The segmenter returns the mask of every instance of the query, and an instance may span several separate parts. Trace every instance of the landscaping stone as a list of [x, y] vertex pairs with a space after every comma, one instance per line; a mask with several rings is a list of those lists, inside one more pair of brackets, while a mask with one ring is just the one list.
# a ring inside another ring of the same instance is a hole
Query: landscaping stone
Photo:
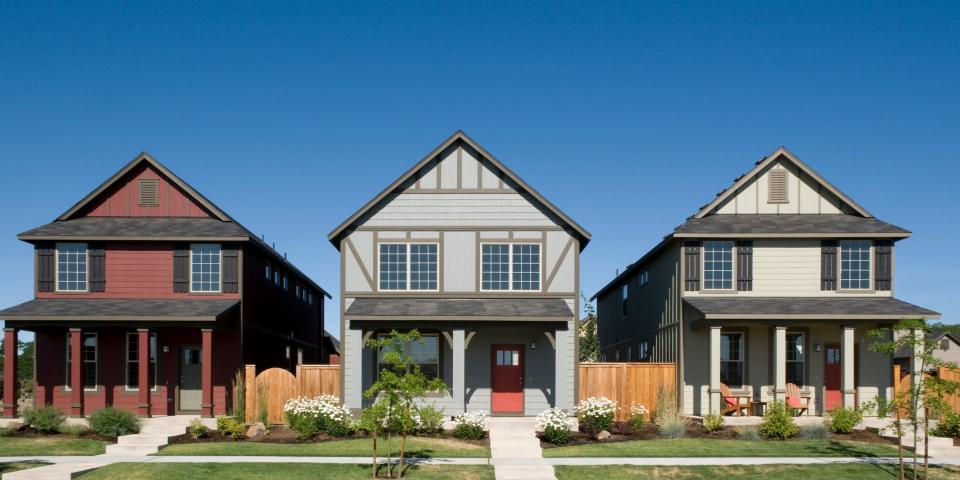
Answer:
[[248, 438], [257, 438], [263, 436], [267, 434], [267, 429], [262, 422], [257, 422], [249, 427], [244, 434]]
[[611, 433], [609, 431], [603, 430], [598, 433], [595, 435], [596, 440], [600, 441], [605, 440], [611, 437]]

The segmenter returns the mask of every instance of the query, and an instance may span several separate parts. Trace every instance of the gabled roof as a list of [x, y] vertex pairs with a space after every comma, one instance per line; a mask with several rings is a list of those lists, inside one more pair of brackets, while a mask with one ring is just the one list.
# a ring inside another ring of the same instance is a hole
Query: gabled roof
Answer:
[[579, 237], [581, 251], [591, 239], [591, 234], [548, 200], [462, 131], [458, 130], [433, 150], [380, 193], [328, 234], [328, 239], [339, 250], [339, 240], [344, 236], [346, 231], [352, 227], [368, 212], [382, 204], [387, 198], [443, 151], [456, 142], [462, 142], [471, 147], [484, 157], [497, 169], [517, 185], [522, 192], [528, 194], [537, 202], [557, 217], [571, 230]]
[[128, 173], [141, 164], [148, 164], [159, 172], [180, 188], [190, 197], [205, 208], [214, 216], [222, 221], [233, 221], [233, 219], [183, 180], [146, 152], [141, 152], [131, 161], [94, 190], [57, 218], [58, 221], [69, 220], [79, 213], [86, 206], [119, 181]]
[[692, 218], [702, 218], [709, 214], [731, 196], [735, 194], [739, 188], [746, 185], [762, 172], [767, 166], [781, 158], [788, 160], [863, 217], [870, 218], [874, 216], [854, 201], [784, 147], [782, 145], [770, 155], [758, 161], [750, 171], [740, 177], [729, 187], [719, 193], [715, 199], [700, 209]]

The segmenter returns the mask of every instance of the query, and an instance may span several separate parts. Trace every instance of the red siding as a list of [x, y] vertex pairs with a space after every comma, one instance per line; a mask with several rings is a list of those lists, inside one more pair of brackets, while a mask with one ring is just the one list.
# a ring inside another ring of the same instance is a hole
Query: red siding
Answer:
[[[211, 216], [203, 207], [187, 196], [187, 194], [174, 184], [170, 182], [158, 172], [148, 165], [144, 164], [136, 168], [90, 204], [86, 209], [84, 216], [119, 217], [207, 217]], [[143, 207], [138, 205], [138, 182], [140, 178], [147, 179], [159, 179], [158, 186], [158, 206], [150, 207]]]

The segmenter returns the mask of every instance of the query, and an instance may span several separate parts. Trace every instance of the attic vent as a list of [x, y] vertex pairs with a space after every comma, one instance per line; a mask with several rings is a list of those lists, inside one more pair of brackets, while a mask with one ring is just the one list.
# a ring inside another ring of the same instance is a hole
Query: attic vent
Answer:
[[138, 183], [139, 185], [139, 198], [138, 202], [139, 206], [143, 206], [147, 207], [154, 206], [158, 206], [158, 179], [140, 179]]
[[768, 203], [775, 204], [789, 203], [788, 196], [787, 171], [783, 169], [769, 171], [768, 188]]

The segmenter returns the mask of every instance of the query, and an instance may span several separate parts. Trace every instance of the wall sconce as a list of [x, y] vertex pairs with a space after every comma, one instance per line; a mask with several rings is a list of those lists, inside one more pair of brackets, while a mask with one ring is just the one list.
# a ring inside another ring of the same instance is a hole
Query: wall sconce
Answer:
[[821, 352], [823, 348], [823, 347], [822, 343], [816, 343], [814, 347], [814, 350], [817, 352]]
[[531, 341], [529, 345], [530, 350], [536, 350], [537, 346], [536, 341]]
[[169, 353], [169, 346], [164, 345], [162, 348], [162, 352], [165, 353]]

